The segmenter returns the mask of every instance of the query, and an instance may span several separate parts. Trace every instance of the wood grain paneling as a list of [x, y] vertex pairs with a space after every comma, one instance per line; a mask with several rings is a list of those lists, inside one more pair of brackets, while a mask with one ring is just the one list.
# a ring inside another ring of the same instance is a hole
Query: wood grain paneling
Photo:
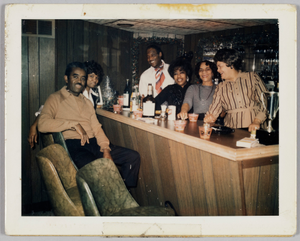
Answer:
[[89, 55], [88, 54], [89, 59], [87, 60], [93, 60], [97, 61], [98, 57], [98, 47], [102, 47], [100, 46], [98, 46], [97, 41], [98, 41], [98, 37], [97, 32], [98, 34], [98, 28], [97, 24], [90, 24], [89, 29], [89, 43], [88, 41], [89, 47], [89, 51], [88, 49]]
[[[54, 39], [48, 38], [40, 38], [39, 55], [39, 59], [41, 60], [39, 64], [40, 72], [40, 104], [44, 104], [49, 95], [55, 92], [55, 81], [53, 81], [55, 78], [55, 65], [54, 61], [55, 57], [55, 43]], [[52, 61], [42, 61], [45, 59], [53, 60]]]
[[162, 187], [164, 199], [164, 201], [170, 201], [177, 211], [178, 210], [179, 210], [178, 198], [176, 190], [175, 179], [172, 165], [171, 156], [171, 150], [169, 144], [168, 139], [157, 135], [155, 137], [155, 147], [156, 153], [152, 153], [152, 155], [155, 154], [156, 156], [159, 172]]
[[160, 149], [156, 149], [158, 145], [162, 145], [164, 143], [160, 143], [160, 139], [158, 139], [155, 135], [151, 134], [148, 134], [149, 148], [150, 146], [151, 152], [150, 150], [152, 166], [153, 170], [153, 179], [156, 190], [157, 196], [157, 200], [160, 206], [161, 205], [162, 206], [166, 200], [165, 200], [163, 192], [163, 187], [160, 173], [159, 162], [163, 162], [164, 161], [163, 156], [159, 154]]
[[220, 157], [212, 156], [212, 160], [214, 177], [215, 188], [218, 205], [218, 211], [219, 215], [223, 216], [224, 215], [235, 215], [236, 213], [236, 209], [234, 201], [233, 191], [231, 182], [229, 161]]
[[[39, 39], [35, 37], [29, 37], [28, 40], [29, 74], [29, 117], [30, 123], [34, 122], [35, 117], [34, 113], [38, 110], [40, 103], [40, 99], [39, 90], [40, 86], [39, 63]], [[34, 203], [42, 201], [41, 191], [42, 187], [41, 180], [37, 165], [35, 158], [35, 155], [38, 151], [37, 147], [36, 149], [32, 150], [30, 158], [31, 162], [30, 169], [31, 167], [31, 174], [32, 198], [32, 202]]]
[[247, 215], [256, 215], [257, 200], [257, 196], [259, 184], [259, 177], [260, 167], [253, 167], [251, 168], [243, 169], [244, 182], [245, 196], [245, 200], [247, 212]]
[[[29, 69], [28, 54], [28, 37], [22, 37], [22, 116], [28, 116], [29, 110], [29, 84], [28, 73]], [[22, 202], [24, 205], [31, 204], [32, 193], [31, 186], [31, 158], [23, 158], [22, 161]], [[28, 118], [22, 118], [22, 136], [23, 134], [22, 143], [22, 157], [30, 157], [30, 148], [28, 144], [27, 139], [29, 133], [30, 119]]]
[[[259, 161], [254, 161], [255, 167], [251, 167], [251, 160], [247, 160], [244, 168], [241, 161], [235, 161], [216, 155], [215, 149], [209, 148], [203, 151], [201, 146], [196, 148], [180, 140], [185, 134], [173, 132], [171, 136], [160, 127], [160, 132], [156, 130], [155, 125], [151, 125], [122, 116], [100, 110], [96, 112], [104, 114], [97, 117], [102, 122], [109, 139], [114, 140], [121, 140], [118, 144], [131, 148], [139, 152], [141, 157], [141, 164], [138, 185], [133, 191], [133, 195], [140, 205], [162, 205], [166, 200], [171, 202], [179, 215], [187, 216], [246, 215], [256, 215], [271, 212], [274, 216], [278, 211], [278, 192], [278, 169], [275, 164], [269, 165], [264, 159], [260, 159], [263, 166], [259, 166]], [[263, 170], [267, 171], [267, 176], [261, 177]], [[270, 198], [265, 196], [264, 192], [270, 193]]]
[[200, 159], [202, 163], [203, 170], [202, 172], [204, 179], [205, 196], [207, 205], [207, 211], [208, 215], [212, 216], [219, 215], [218, 208], [218, 204], [216, 194], [215, 184], [214, 177], [213, 166], [211, 156], [211, 154], [207, 152], [201, 151], [200, 152]]
[[276, 185], [277, 187], [276, 181], [274, 181], [274, 177], [278, 174], [278, 165], [271, 165], [267, 166], [264, 166], [260, 167], [260, 176], [258, 190], [257, 206], [257, 210], [256, 215], [270, 215], [274, 214], [274, 203], [276, 202], [274, 199], [274, 194], [277, 192], [274, 190], [277, 190]]
[[145, 206], [145, 205], [149, 205], [148, 192], [149, 188], [147, 187], [149, 186], [151, 181], [150, 177], [146, 175], [149, 173], [151, 174], [151, 170], [149, 170], [149, 162], [148, 164], [150, 157], [150, 151], [148, 147], [148, 143], [147, 139], [148, 139], [146, 130], [144, 131], [136, 129], [135, 131], [135, 135], [138, 141], [137, 150], [139, 152], [141, 159], [140, 169], [139, 174], [139, 178], [138, 182], [141, 182], [139, 186], [141, 196], [140, 197], [140, 205]]
[[230, 187], [232, 190], [233, 197], [233, 201], [235, 213], [234, 215], [246, 215], [245, 204], [244, 189], [242, 172], [241, 163], [239, 162], [235, 162], [229, 161], [230, 179], [231, 182]]
[[55, 76], [56, 74], [55, 81], [55, 90], [58, 90], [65, 86], [64, 76], [66, 67], [68, 63], [67, 56], [67, 39], [66, 35], [67, 27], [67, 22], [64, 20], [56, 20], [56, 28], [55, 49], [55, 55], [56, 53], [55, 59], [56, 69]]
[[85, 61], [84, 56], [84, 22], [80, 20], [74, 20], [73, 31], [74, 32], [73, 35], [74, 40], [73, 41], [73, 61], [83, 62]]
[[188, 161], [187, 163], [185, 146], [175, 141], [169, 140], [170, 151], [172, 164], [174, 175], [174, 182], [176, 186], [176, 191], [178, 199], [178, 203], [179, 207], [178, 214], [186, 216], [195, 215], [193, 199], [191, 198], [192, 196], [191, 183], [190, 179]]
[[207, 204], [205, 197], [205, 181], [203, 175], [203, 170], [204, 172], [202, 165], [203, 161], [201, 159], [200, 152], [196, 149], [191, 147], [185, 146], [186, 152], [186, 160], [188, 164], [190, 177], [190, 184], [193, 198], [194, 202], [195, 215], [198, 216], [206, 216], [208, 215], [208, 211]]

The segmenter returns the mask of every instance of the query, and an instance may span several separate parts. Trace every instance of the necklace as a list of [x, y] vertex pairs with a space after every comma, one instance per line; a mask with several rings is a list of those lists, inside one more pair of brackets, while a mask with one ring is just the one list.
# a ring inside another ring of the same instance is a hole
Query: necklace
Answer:
[[200, 95], [201, 90], [200, 92], [201, 88], [199, 90], [199, 97], [201, 101], [201, 104], [204, 105], [204, 103], [203, 102], [208, 100], [208, 99], [211, 95], [214, 88], [214, 85], [210, 86], [212, 87], [210, 93], [206, 99], [202, 99]]

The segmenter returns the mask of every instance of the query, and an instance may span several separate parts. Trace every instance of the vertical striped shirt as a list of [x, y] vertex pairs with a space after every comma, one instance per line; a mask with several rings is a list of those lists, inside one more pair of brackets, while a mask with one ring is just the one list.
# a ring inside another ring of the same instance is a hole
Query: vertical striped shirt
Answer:
[[216, 119], [222, 111], [223, 108], [227, 113], [224, 119], [224, 125], [233, 128], [248, 128], [255, 118], [259, 119], [262, 123], [266, 118], [266, 112], [261, 101], [261, 93], [267, 90], [266, 86], [257, 74], [253, 72], [239, 72], [237, 79], [234, 81], [229, 81], [227, 80], [219, 84], [216, 89], [213, 97], [213, 101], [209, 108], [208, 114], [212, 114]]

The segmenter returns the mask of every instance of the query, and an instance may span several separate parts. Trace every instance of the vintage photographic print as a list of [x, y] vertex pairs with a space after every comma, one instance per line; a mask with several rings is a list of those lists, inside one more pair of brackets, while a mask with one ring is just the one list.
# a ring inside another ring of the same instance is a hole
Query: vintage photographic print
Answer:
[[281, 4], [61, 4], [12, 4], [5, 7], [5, 96], [6, 198], [5, 227], [7, 235], [78, 235], [164, 237], [241, 236], [292, 236], [296, 230], [296, 6]]

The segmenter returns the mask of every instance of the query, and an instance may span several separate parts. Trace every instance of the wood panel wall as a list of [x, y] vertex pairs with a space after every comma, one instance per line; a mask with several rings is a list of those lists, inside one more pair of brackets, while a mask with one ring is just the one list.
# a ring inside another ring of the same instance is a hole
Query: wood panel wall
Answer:
[[25, 37], [24, 35], [22, 38], [22, 137], [22, 200], [23, 204], [29, 204], [42, 202], [47, 200], [47, 196], [40, 176], [35, 158], [36, 153], [40, 150], [38, 144], [34, 150], [30, 150], [27, 140], [30, 125], [35, 121], [35, 113], [44, 102], [49, 95], [55, 91], [55, 60], [55, 40], [51, 38]]
[[142, 129], [136, 128], [120, 122], [102, 116], [98, 116], [99, 121], [103, 124], [103, 129], [110, 140], [113, 144], [123, 146], [138, 151], [141, 157], [141, 163], [137, 188], [131, 192], [140, 205], [145, 206], [150, 205], [163, 206], [166, 200], [171, 202], [179, 215], [188, 216], [265, 215], [278, 215], [278, 165], [274, 158], [274, 164], [270, 165], [265, 165], [266, 162], [260, 161], [264, 165], [251, 167], [250, 165], [243, 167], [242, 162], [233, 161], [215, 155], [183, 144], [171, 139], [154, 134]]
[[57, 79], [56, 85], [59, 90], [65, 83], [63, 78], [66, 64], [75, 61], [86, 61], [93, 60], [97, 62], [102, 66], [105, 75], [109, 76], [115, 89], [121, 93], [123, 92], [126, 83], [126, 79], [132, 79], [131, 68], [131, 50], [133, 35], [129, 32], [107, 27], [101, 26], [97, 24], [79, 20], [56, 20], [56, 45], [57, 53], [56, 57]]
[[[64, 76], [65, 69], [68, 63], [75, 61], [81, 62], [91, 60], [97, 61], [102, 67], [105, 75], [109, 76], [116, 91], [122, 93], [126, 83], [127, 78], [131, 79], [131, 55], [132, 33], [120, 30], [100, 26], [96, 24], [80, 20], [55, 20], [56, 28], [55, 38], [30, 37], [22, 36], [22, 202], [23, 206], [31, 206], [31, 204], [41, 203], [48, 200], [38, 169], [35, 158], [36, 153], [40, 150], [39, 143], [33, 151], [30, 148], [27, 141], [30, 125], [34, 122], [35, 118], [34, 114], [46, 100], [50, 94], [60, 89], [65, 85]], [[28, 212], [28, 208], [25, 209], [24, 212]]]

